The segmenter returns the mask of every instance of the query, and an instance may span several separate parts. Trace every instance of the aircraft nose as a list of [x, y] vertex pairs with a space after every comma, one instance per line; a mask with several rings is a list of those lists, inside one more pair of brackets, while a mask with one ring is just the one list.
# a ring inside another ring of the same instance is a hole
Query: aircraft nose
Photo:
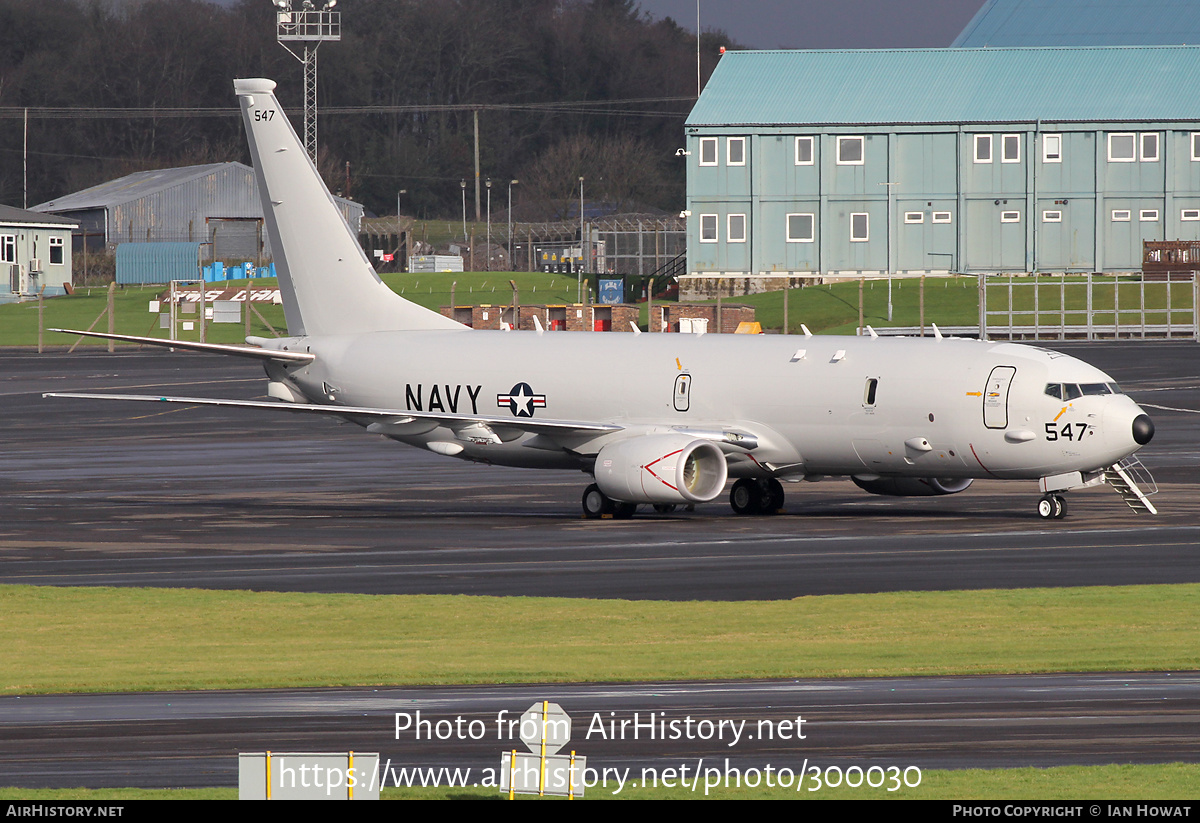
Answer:
[[1142, 413], [1135, 418], [1132, 424], [1132, 431], [1135, 442], [1143, 446], [1149, 443], [1153, 437], [1155, 430], [1154, 424], [1148, 414]]

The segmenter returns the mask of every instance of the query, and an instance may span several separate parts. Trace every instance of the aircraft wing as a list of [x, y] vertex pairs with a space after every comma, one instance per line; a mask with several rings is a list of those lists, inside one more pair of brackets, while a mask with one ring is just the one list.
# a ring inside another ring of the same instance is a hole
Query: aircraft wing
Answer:
[[479, 425], [481, 435], [490, 434], [488, 430], [525, 432], [548, 435], [581, 434], [600, 434], [623, 430], [621, 425], [576, 421], [536, 420], [529, 418], [507, 418], [334, 405], [291, 403], [279, 401], [262, 401], [168, 396], [54, 392], [43, 394], [43, 397], [94, 399], [146, 402], [157, 402], [224, 407], [236, 407], [266, 410], [327, 415], [345, 418], [373, 418], [381, 423], [399, 426], [424, 422], [434, 425], [443, 425], [458, 430]]
[[315, 359], [314, 355], [308, 353], [284, 351], [246, 346], [204, 343], [105, 333], [52, 328], [48, 331], [129, 342], [161, 347], [244, 357], [253, 359], [292, 363], [308, 363]]

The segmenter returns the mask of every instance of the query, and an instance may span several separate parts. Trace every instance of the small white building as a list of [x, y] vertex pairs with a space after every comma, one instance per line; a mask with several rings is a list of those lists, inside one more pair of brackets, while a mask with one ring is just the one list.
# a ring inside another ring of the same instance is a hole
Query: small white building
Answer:
[[62, 295], [72, 281], [71, 232], [79, 225], [76, 221], [56, 216], [0, 205], [0, 301], [7, 302], [38, 294], [44, 287], [46, 296]]

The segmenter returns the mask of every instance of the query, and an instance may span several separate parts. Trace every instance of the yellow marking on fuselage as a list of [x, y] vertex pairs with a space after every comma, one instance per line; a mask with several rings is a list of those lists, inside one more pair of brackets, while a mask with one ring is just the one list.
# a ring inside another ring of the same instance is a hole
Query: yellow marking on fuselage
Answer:
[[678, 371], [682, 371], [682, 366], [679, 358], [677, 356], [676, 361]]
[[1067, 411], [1070, 405], [1062, 408], [1058, 415], [1054, 418], [1054, 422], [1057, 422], [1060, 417]]
[[966, 392], [967, 396], [982, 396], [982, 392]]

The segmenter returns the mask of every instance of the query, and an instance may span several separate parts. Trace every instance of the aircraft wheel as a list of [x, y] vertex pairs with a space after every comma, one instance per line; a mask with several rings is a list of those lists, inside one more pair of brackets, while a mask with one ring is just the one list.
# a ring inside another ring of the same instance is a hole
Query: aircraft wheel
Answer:
[[582, 499], [582, 506], [585, 519], [598, 519], [604, 515], [613, 513], [613, 503], [600, 489], [596, 484], [591, 484], [584, 491]]
[[758, 513], [761, 507], [760, 502], [762, 496], [759, 491], [756, 481], [750, 478], [741, 478], [734, 483], [730, 493], [730, 505], [736, 515], [750, 515]]
[[785, 501], [785, 493], [781, 483], [776, 478], [770, 478], [765, 481], [766, 486], [764, 498], [764, 513], [769, 514], [776, 514], [779, 510], [783, 508]]
[[613, 516], [618, 519], [630, 519], [636, 513], [637, 507], [637, 503], [619, 502], [612, 502], [613, 510]]
[[654, 511], [661, 514], [666, 514], [674, 512], [678, 508], [676, 504], [665, 503], [653, 504]]
[[1054, 498], [1050, 496], [1045, 496], [1039, 500], [1037, 507], [1037, 514], [1043, 519], [1050, 519], [1056, 516], [1056, 513], [1064, 508], [1056, 504]]
[[1053, 518], [1060, 519], [1066, 516], [1067, 512], [1067, 506], [1066, 499], [1062, 496], [1056, 495], [1053, 497], [1056, 509]]

